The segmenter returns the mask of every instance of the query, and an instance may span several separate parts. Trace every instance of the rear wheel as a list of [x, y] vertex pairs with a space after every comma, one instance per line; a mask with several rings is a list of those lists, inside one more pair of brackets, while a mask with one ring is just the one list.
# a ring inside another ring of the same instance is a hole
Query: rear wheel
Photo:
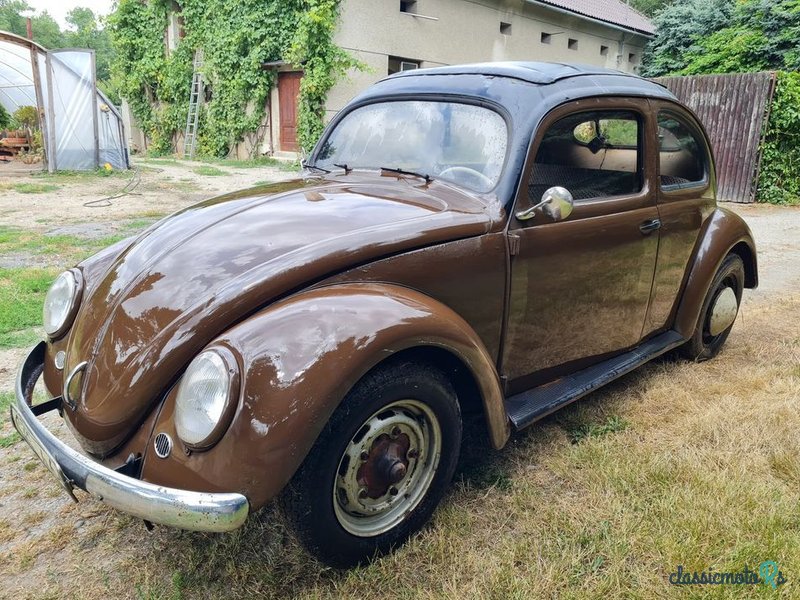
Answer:
[[427, 365], [403, 361], [373, 371], [354, 387], [333, 415], [282, 497], [285, 511], [300, 539], [309, 551], [325, 563], [338, 567], [349, 567], [366, 561], [399, 545], [426, 523], [446, 491], [457, 462], [461, 439], [460, 409], [453, 386], [441, 372]]
[[745, 274], [743, 262], [737, 254], [729, 254], [724, 260], [712, 282], [701, 310], [700, 316], [693, 335], [680, 349], [681, 354], [690, 360], [699, 362], [713, 358], [720, 352], [733, 326], [741, 300]]

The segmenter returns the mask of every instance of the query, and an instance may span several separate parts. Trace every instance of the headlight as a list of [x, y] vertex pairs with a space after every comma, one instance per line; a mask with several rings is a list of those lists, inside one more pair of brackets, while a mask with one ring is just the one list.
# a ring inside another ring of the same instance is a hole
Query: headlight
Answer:
[[176, 399], [175, 422], [177, 435], [189, 447], [199, 450], [206, 449], [216, 443], [230, 424], [238, 395], [238, 367], [232, 354], [224, 347], [202, 352], [191, 362], [180, 382]]
[[82, 289], [82, 276], [76, 268], [62, 273], [57, 277], [46, 294], [43, 309], [43, 324], [45, 331], [50, 338], [56, 338], [63, 334], [71, 325], [77, 311]]

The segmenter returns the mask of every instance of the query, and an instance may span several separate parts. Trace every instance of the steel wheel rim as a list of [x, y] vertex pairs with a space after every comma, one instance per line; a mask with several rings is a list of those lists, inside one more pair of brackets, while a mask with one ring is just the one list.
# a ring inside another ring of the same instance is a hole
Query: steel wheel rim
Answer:
[[360, 537], [373, 537], [389, 531], [403, 521], [425, 496], [435, 476], [441, 453], [441, 430], [438, 419], [429, 406], [415, 399], [405, 399], [391, 403], [377, 411], [365, 421], [348, 443], [340, 459], [333, 485], [333, 503], [335, 515], [339, 523], [347, 532]]

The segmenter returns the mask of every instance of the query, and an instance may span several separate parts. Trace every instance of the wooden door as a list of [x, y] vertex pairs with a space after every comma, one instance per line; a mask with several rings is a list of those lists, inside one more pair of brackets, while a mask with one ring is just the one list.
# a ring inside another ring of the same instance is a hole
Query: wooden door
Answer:
[[297, 120], [299, 89], [302, 72], [280, 72], [278, 77], [280, 143], [280, 150], [295, 152], [299, 151], [297, 139]]

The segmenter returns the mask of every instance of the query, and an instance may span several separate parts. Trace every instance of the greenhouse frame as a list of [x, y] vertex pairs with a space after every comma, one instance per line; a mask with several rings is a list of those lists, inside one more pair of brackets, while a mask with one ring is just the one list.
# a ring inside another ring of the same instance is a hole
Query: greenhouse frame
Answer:
[[[129, 155], [121, 113], [97, 87], [94, 51], [83, 49], [68, 49], [48, 50], [31, 40], [0, 30], [0, 103], [10, 115], [22, 107], [31, 106], [37, 109], [43, 165], [50, 173], [60, 170], [93, 170], [107, 165], [115, 169], [129, 169]], [[19, 133], [0, 130], [0, 153], [12, 156], [21, 153], [26, 156], [36, 144], [34, 140], [20, 141]]]

